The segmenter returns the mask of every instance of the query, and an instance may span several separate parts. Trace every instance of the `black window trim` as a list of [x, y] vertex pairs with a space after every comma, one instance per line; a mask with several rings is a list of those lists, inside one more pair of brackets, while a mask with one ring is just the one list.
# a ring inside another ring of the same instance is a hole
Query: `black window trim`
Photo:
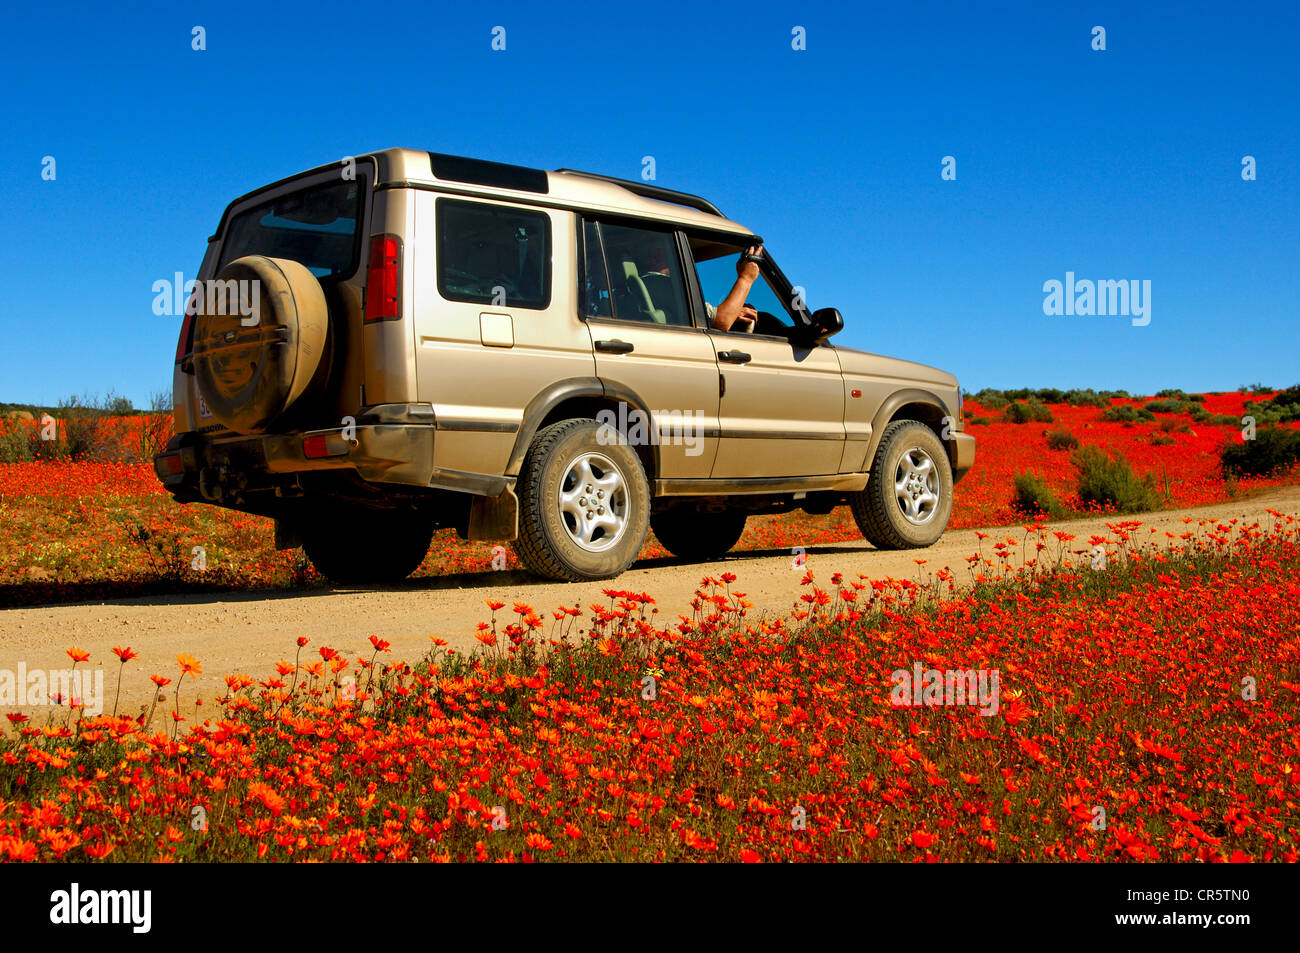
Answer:
[[[515, 203], [507, 199], [502, 200], [453, 197], [440, 195], [435, 198], [435, 217], [434, 234], [436, 283], [438, 294], [444, 301], [490, 307], [503, 307], [509, 310], [545, 311], [550, 309], [553, 299], [554, 245], [554, 232], [550, 213], [546, 207], [536, 207]], [[539, 305], [517, 304], [494, 305], [489, 295], [486, 301], [464, 296], [454, 296], [446, 291], [443, 284], [442, 261], [440, 251], [440, 219], [443, 202], [452, 205], [502, 207], [516, 209], [522, 213], [540, 216], [545, 223], [546, 251], [544, 275], [544, 297]]]

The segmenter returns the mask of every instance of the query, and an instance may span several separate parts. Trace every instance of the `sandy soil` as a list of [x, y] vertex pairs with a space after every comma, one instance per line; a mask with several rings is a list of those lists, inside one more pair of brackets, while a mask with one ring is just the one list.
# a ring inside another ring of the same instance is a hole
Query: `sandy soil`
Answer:
[[[121, 599], [98, 603], [0, 610], [0, 670], [68, 669], [67, 648], [74, 646], [90, 652], [92, 667], [103, 667], [106, 711], [112, 707], [118, 664], [110, 648], [130, 645], [141, 657], [125, 666], [121, 711], [135, 713], [151, 699], [151, 673], [176, 678], [178, 653], [196, 655], [204, 669], [196, 687], [208, 701], [223, 690], [223, 676], [239, 671], [260, 679], [270, 674], [277, 659], [293, 659], [298, 635], [312, 639], [303, 659], [318, 660], [315, 648], [326, 644], [350, 656], [371, 653], [367, 639], [372, 633], [392, 642], [392, 658], [417, 661], [431, 645], [430, 636], [442, 637], [460, 651], [473, 649], [475, 623], [489, 619], [488, 597], [506, 602], [505, 619], [514, 600], [527, 602], [550, 622], [549, 611], [557, 607], [609, 602], [600, 591], [609, 587], [647, 592], [656, 599], [664, 624], [691, 613], [690, 602], [702, 576], [731, 572], [757, 612], [785, 613], [799, 598], [801, 573], [788, 550], [742, 551], [717, 561], [689, 563], [668, 559], [641, 561], [616, 581], [576, 584], [541, 582], [521, 572], [502, 571], [424, 579], [389, 588], [364, 590], [320, 589], [295, 592], [265, 591]], [[952, 530], [927, 551], [879, 552], [861, 540], [810, 547], [806, 564], [824, 585], [833, 572], [916, 579], [916, 558], [926, 558], [926, 572], [950, 566], [960, 582], [967, 578], [965, 558], [976, 550], [975, 530]], [[1187, 530], [1184, 519], [1244, 520], [1269, 525], [1268, 509], [1300, 515], [1300, 486], [1289, 486], [1228, 504], [1143, 515], [1143, 524], [1179, 534]], [[1104, 519], [1050, 524], [1077, 537], [1074, 546], [1082, 549], [1089, 536], [1107, 533]], [[182, 713], [193, 712], [196, 685], [188, 678], [182, 690]], [[1018, 527], [991, 528], [989, 544], [1006, 536], [1024, 538]]]

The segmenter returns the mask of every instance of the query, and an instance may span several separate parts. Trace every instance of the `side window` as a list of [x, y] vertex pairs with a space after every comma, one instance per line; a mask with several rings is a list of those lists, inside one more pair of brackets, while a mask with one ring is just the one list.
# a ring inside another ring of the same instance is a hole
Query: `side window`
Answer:
[[636, 320], [676, 327], [692, 327], [692, 322], [687, 303], [684, 278], [673, 232], [600, 223], [598, 227], [603, 253], [612, 317], [625, 320]]
[[612, 317], [610, 288], [602, 254], [598, 227], [595, 222], [587, 221], [584, 225], [584, 261], [582, 297], [585, 317]]
[[[709, 313], [730, 294], [737, 280], [737, 263], [743, 249], [719, 243], [712, 240], [691, 238], [690, 243], [702, 295]], [[755, 308], [759, 314], [754, 327], [754, 333], [785, 337], [795, 328], [795, 321], [789, 309], [772, 287], [766, 274], [760, 273], [760, 278], [750, 287], [745, 303]]]
[[508, 308], [545, 309], [550, 302], [551, 256], [551, 234], [549, 217], [544, 213], [528, 209], [439, 198], [436, 204], [437, 228], [438, 291], [444, 299]]

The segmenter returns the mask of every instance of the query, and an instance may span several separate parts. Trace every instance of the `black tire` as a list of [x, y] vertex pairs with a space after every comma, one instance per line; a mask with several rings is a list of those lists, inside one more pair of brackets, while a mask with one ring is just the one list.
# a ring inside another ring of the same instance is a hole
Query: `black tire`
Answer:
[[323, 511], [300, 529], [304, 551], [317, 570], [333, 582], [345, 585], [383, 584], [400, 582], [417, 569], [428, 553], [433, 533], [433, 520], [428, 514], [410, 510], [380, 510], [357, 507], [340, 507]]
[[687, 505], [678, 505], [651, 515], [650, 526], [659, 542], [673, 555], [688, 560], [706, 560], [718, 558], [731, 550], [743, 535], [747, 517], [744, 511], [731, 509], [718, 512], [698, 511]]
[[[951, 514], [953, 485], [950, 461], [943, 444], [929, 426], [914, 420], [897, 420], [886, 427], [872, 463], [868, 482], [864, 490], [849, 494], [849, 503], [856, 522], [864, 538], [880, 549], [928, 548], [942, 536]], [[916, 516], [910, 518], [899, 497], [909, 497]], [[938, 497], [926, 513], [925, 498], [931, 494]], [[933, 466], [928, 470], [917, 465], [927, 457]], [[926, 470], [923, 479], [918, 470]]]
[[[648, 531], [650, 501], [649, 487], [641, 461], [631, 447], [600, 441], [598, 422], [588, 419], [571, 419], [551, 425], [537, 433], [526, 455], [517, 484], [519, 503], [519, 534], [513, 546], [525, 568], [540, 576], [569, 581], [590, 581], [615, 577], [627, 569], [639, 555]], [[587, 462], [587, 473], [594, 476], [592, 482], [576, 481], [583, 460]], [[588, 511], [599, 511], [594, 517], [583, 518]]]

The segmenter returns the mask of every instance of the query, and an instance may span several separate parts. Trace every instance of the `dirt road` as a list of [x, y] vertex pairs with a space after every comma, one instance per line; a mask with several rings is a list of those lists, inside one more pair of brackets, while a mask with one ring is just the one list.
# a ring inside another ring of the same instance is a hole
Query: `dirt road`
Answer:
[[[439, 636], [463, 652], [475, 648], [474, 625], [489, 618], [488, 597], [506, 602], [526, 601], [549, 621], [550, 609], [607, 601], [600, 591], [608, 587], [645, 591], [655, 598], [665, 625], [689, 611], [694, 591], [703, 576], [731, 572], [757, 612], [785, 613], [798, 599], [801, 575], [788, 550], [740, 551], [716, 562], [686, 563], [669, 559], [642, 561], [614, 582], [571, 584], [543, 583], [520, 572], [506, 571], [423, 579], [383, 590], [318, 589], [295, 592], [266, 591], [122, 599], [101, 603], [0, 610], [0, 672], [69, 668], [65, 649], [74, 646], [90, 652], [90, 666], [103, 668], [107, 709], [112, 707], [118, 664], [111, 647], [130, 646], [141, 656], [126, 666], [122, 681], [122, 710], [134, 713], [151, 698], [151, 673], [174, 678], [179, 653], [195, 655], [204, 665], [197, 687], [207, 701], [222, 691], [225, 674], [241, 672], [260, 679], [270, 674], [277, 659], [293, 659], [298, 635], [312, 639], [303, 659], [318, 659], [315, 649], [326, 644], [350, 656], [369, 653], [368, 635], [375, 634], [392, 643], [392, 657], [415, 662], [430, 647], [429, 636]], [[916, 578], [915, 558], [925, 558], [927, 572], [951, 566], [960, 581], [966, 580], [965, 558], [976, 550], [975, 530], [952, 530], [926, 551], [880, 552], [860, 540], [809, 548], [806, 564], [823, 584], [835, 571], [872, 577]], [[1268, 509], [1300, 515], [1300, 486], [1289, 486], [1230, 504], [1144, 515], [1143, 524], [1178, 533], [1187, 531], [1183, 518], [1256, 521], [1269, 526]], [[1090, 535], [1105, 535], [1107, 520], [1082, 520], [1050, 525], [1075, 535], [1080, 549]], [[1023, 533], [1014, 526], [989, 530], [993, 541], [1009, 535], [1021, 540]], [[187, 678], [182, 695], [182, 714], [188, 698], [191, 713], [196, 686]]]

